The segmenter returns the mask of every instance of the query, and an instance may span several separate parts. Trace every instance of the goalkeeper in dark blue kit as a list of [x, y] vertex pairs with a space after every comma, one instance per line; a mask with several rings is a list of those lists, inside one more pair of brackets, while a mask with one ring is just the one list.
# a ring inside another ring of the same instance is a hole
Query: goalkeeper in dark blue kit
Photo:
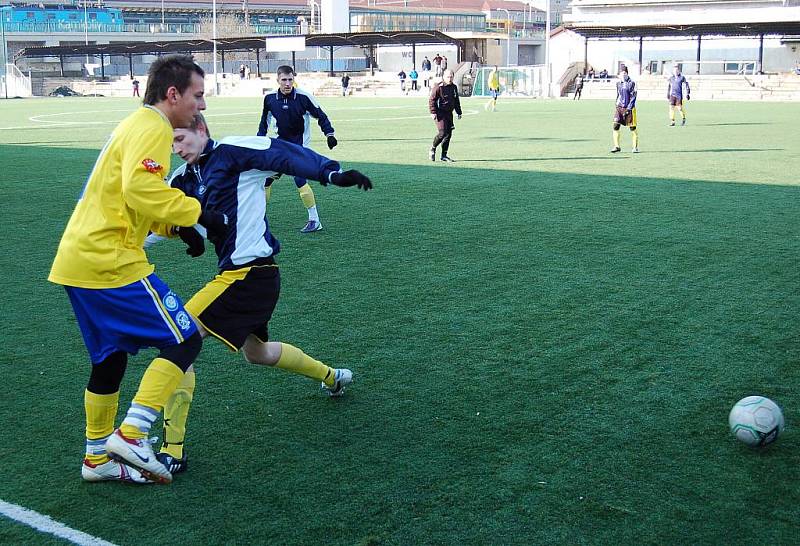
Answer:
[[[170, 180], [170, 185], [199, 200], [202, 208], [226, 214], [229, 230], [224, 236], [209, 237], [218, 257], [218, 274], [185, 304], [203, 337], [213, 336], [233, 351], [241, 350], [246, 361], [260, 365], [279, 368], [320, 381], [328, 396], [341, 396], [354, 375], [349, 369], [334, 369], [311, 357], [295, 346], [268, 340], [268, 325], [280, 294], [280, 273], [274, 257], [280, 251], [280, 244], [270, 231], [262, 185], [266, 177], [281, 173], [320, 181], [322, 185], [355, 186], [366, 191], [372, 188], [371, 180], [356, 170], [342, 172], [338, 163], [302, 146], [267, 137], [228, 137], [218, 142], [211, 139], [205, 120], [199, 114], [190, 128], [174, 130], [173, 150], [187, 163], [177, 169]], [[173, 474], [186, 470], [186, 457], [183, 451], [186, 422], [195, 387], [195, 374], [192, 366], [164, 407], [164, 443], [158, 457]], [[178, 228], [176, 233], [187, 245], [187, 254], [200, 256], [206, 248], [201, 226]]]
[[[309, 93], [294, 86], [295, 73], [291, 66], [284, 65], [277, 68], [277, 76], [279, 87], [277, 91], [265, 95], [262, 114], [257, 136], [266, 136], [273, 123], [277, 130], [277, 138], [303, 146], [309, 147], [311, 141], [310, 118], [315, 118], [327, 141], [328, 148], [333, 149], [337, 144], [333, 128], [329, 119], [313, 96]], [[295, 176], [294, 180], [301, 198], [308, 211], [308, 221], [300, 232], [307, 233], [321, 230], [322, 226], [319, 217], [313, 191], [303, 176]], [[266, 180], [266, 197], [269, 201], [271, 185], [277, 177]]]

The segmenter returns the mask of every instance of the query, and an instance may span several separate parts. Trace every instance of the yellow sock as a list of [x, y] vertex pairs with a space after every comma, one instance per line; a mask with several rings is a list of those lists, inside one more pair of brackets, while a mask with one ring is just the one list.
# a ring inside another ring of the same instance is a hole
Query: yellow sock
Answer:
[[638, 128], [637, 130], [632, 131], [632, 138], [633, 146], [634, 148], [638, 148], [639, 140]]
[[686, 112], [685, 107], [682, 103], [681, 108], [681, 113], [682, 119], [686, 120]]
[[191, 370], [186, 372], [178, 386], [165, 405], [163, 417], [164, 425], [164, 438], [162, 447], [160, 451], [167, 453], [173, 457], [179, 459], [183, 458], [183, 451], [188, 415], [196, 384], [196, 373]]
[[674, 107], [670, 107], [669, 116], [671, 121], [674, 122], [675, 120], [675, 111]]
[[265, 188], [265, 199], [267, 203], [269, 202], [271, 195], [271, 185]]
[[620, 144], [620, 131], [618, 130], [614, 130], [613, 133], [613, 144], [615, 148], [619, 148], [620, 147], [619, 142]]
[[303, 203], [307, 209], [311, 208], [315, 206], [315, 199], [313, 191], [310, 185], [307, 183], [298, 189], [301, 199]]
[[102, 464], [110, 460], [103, 447], [97, 446], [102, 454], [90, 453], [93, 449], [90, 445], [92, 440], [102, 439], [110, 435], [114, 429], [114, 424], [118, 408], [119, 392], [102, 395], [85, 390], [84, 397], [86, 420], [86, 430], [87, 448], [85, 458], [93, 464]]
[[[133, 404], [144, 406], [157, 412], [161, 412], [168, 399], [183, 378], [184, 372], [176, 365], [170, 361], [162, 358], [155, 358], [148, 367], [140, 383], [139, 388], [133, 400]], [[128, 438], [143, 438], [147, 436], [147, 432], [143, 432], [140, 428], [124, 421], [119, 430]]]
[[276, 367], [314, 379], [325, 382], [326, 385], [331, 386], [334, 384], [334, 375], [335, 371], [321, 362], [312, 358], [296, 347], [285, 343], [281, 343], [281, 355], [276, 365]]

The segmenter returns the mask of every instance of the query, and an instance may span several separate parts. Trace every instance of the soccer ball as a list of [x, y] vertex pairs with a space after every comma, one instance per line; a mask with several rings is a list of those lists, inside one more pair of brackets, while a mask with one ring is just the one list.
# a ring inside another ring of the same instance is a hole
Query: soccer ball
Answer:
[[731, 431], [737, 439], [752, 447], [762, 447], [774, 442], [784, 429], [784, 417], [780, 408], [770, 399], [760, 396], [748, 396], [735, 404], [729, 415], [729, 424]]

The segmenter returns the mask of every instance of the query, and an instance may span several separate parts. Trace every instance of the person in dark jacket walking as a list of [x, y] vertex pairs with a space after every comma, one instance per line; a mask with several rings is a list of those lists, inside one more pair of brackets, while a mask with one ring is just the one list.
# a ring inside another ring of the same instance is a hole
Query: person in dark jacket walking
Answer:
[[454, 128], [453, 113], [454, 110], [460, 120], [462, 116], [457, 86], [453, 82], [453, 70], [445, 70], [442, 76], [443, 80], [433, 86], [429, 100], [429, 108], [432, 118], [435, 122], [438, 130], [429, 153], [430, 160], [435, 161], [436, 149], [441, 143], [441, 161], [448, 162], [453, 162], [448, 153], [451, 136]]

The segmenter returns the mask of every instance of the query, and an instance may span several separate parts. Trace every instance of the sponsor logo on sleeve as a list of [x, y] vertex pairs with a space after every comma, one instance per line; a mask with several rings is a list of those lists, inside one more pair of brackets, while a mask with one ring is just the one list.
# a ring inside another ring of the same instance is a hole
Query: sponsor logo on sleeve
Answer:
[[142, 161], [142, 164], [147, 171], [155, 174], [163, 172], [163, 166], [158, 163], [154, 160], [149, 158], [147, 158]]

